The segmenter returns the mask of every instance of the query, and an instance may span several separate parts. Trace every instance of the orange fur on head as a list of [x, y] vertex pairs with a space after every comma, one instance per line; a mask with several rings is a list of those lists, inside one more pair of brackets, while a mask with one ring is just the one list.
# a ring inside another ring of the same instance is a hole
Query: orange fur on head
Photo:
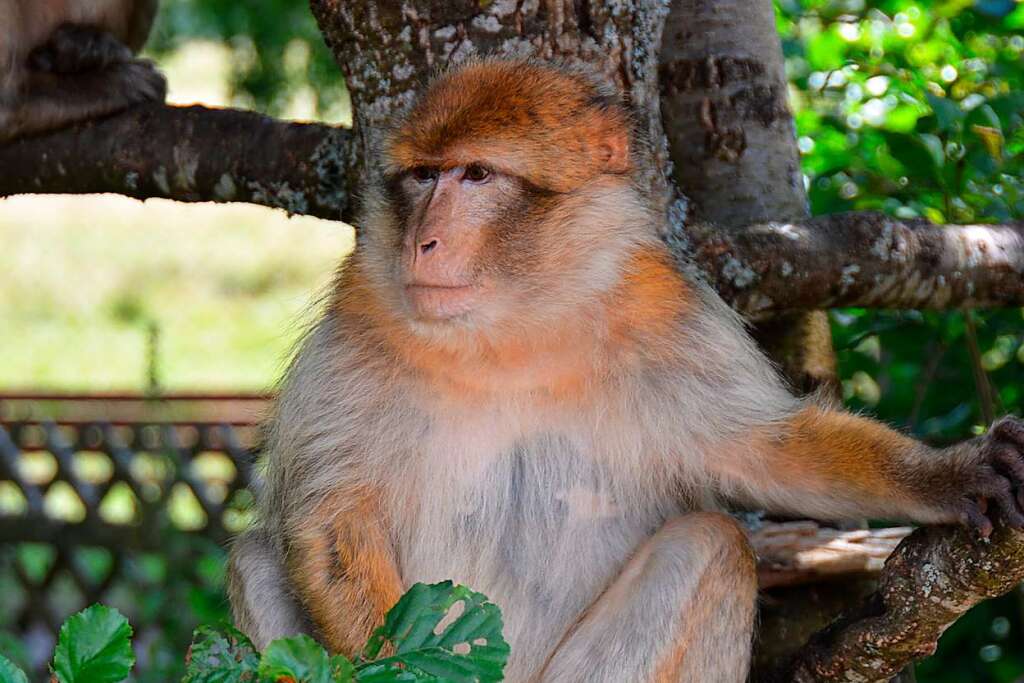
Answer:
[[571, 191], [599, 173], [627, 173], [632, 169], [629, 114], [617, 97], [583, 74], [527, 60], [485, 60], [465, 65], [437, 79], [415, 105], [394, 134], [386, 152], [389, 170], [396, 171], [422, 166], [446, 168], [474, 163], [490, 164], [501, 171], [524, 178], [538, 186], [558, 192]]

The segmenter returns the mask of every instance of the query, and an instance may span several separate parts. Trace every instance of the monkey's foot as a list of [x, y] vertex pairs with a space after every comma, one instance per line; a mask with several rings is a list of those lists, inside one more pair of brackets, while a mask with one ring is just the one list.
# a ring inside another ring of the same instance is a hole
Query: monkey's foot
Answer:
[[129, 61], [133, 59], [132, 51], [118, 40], [110, 33], [94, 27], [74, 24], [64, 24], [57, 28], [47, 42], [33, 50], [29, 57], [29, 65], [33, 70], [62, 74], [79, 73], [103, 69], [113, 64]]

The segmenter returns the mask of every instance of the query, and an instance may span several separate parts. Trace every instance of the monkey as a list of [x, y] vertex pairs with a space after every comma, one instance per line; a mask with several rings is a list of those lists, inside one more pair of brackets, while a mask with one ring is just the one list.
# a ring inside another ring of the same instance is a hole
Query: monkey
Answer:
[[753, 341], [740, 317], [704, 282], [680, 268], [660, 235], [667, 218], [639, 177], [650, 146], [636, 130], [637, 116], [617, 90], [580, 66], [484, 57], [439, 75], [387, 132], [366, 176], [356, 248], [340, 269], [320, 319], [312, 326], [286, 372], [267, 429], [256, 527], [239, 537], [229, 554], [228, 591], [236, 624], [261, 648], [277, 637], [307, 632], [333, 651], [353, 656], [399, 596], [415, 582], [456, 581], [488, 595], [503, 611], [505, 636], [511, 646], [507, 682], [661, 682], [738, 683], [748, 675], [757, 595], [756, 561], [744, 530], [725, 510], [736, 504], [821, 519], [874, 517], [930, 524], [965, 523], [987, 536], [998, 518], [1015, 527], [1024, 526], [1024, 421], [1004, 417], [987, 434], [953, 446], [935, 448], [813, 396], [797, 398]]
[[0, 144], [25, 136], [61, 128], [74, 123], [111, 114], [142, 102], [162, 102], [166, 95], [166, 81], [150, 61], [134, 57], [147, 39], [158, 7], [158, 0], [0, 0]]

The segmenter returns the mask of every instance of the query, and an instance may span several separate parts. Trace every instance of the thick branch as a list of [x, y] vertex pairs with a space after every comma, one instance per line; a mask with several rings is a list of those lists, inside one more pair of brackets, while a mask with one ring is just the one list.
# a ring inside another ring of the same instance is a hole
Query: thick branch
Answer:
[[743, 313], [754, 319], [771, 317], [789, 311], [847, 306], [913, 309], [948, 309], [962, 306], [1003, 307], [1024, 305], [1024, 223], [1000, 225], [935, 226], [922, 220], [900, 220], [880, 214], [858, 212], [823, 216], [796, 223], [767, 223], [728, 233], [711, 228], [690, 227], [695, 236], [693, 257], [725, 299]]
[[909, 526], [866, 530], [844, 531], [820, 526], [811, 520], [780, 523], [767, 523], [751, 533], [751, 543], [758, 557], [759, 586], [763, 589], [812, 583], [829, 578], [840, 578], [852, 575], [874, 575], [881, 571], [886, 560], [900, 543], [912, 530]]
[[934, 652], [939, 636], [966, 611], [983, 600], [1005, 594], [1024, 578], [1024, 533], [1003, 528], [997, 529], [990, 542], [982, 543], [960, 528], [931, 527], [918, 530], [902, 543], [886, 563], [878, 590], [860, 607], [815, 636], [784, 669], [775, 673], [771, 680], [798, 683], [821, 683], [841, 680], [868, 683], [888, 680], [908, 664]]
[[[114, 192], [137, 198], [164, 197], [181, 201], [243, 201], [326, 218], [348, 217], [357, 180], [350, 164], [351, 132], [319, 124], [282, 122], [247, 111], [147, 106], [109, 118], [0, 147], [0, 194]], [[874, 213], [852, 213], [818, 217], [794, 223], [767, 223], [730, 231], [690, 225], [692, 257], [727, 301], [750, 318], [766, 318], [793, 311], [842, 306], [905, 308], [999, 307], [1024, 305], [1024, 224], [960, 226], [933, 226], [921, 220], [901, 220]]]
[[0, 146], [0, 197], [22, 193], [80, 193], [113, 192], [137, 198], [163, 197], [181, 201], [239, 201], [281, 208], [289, 212], [336, 219], [346, 214], [350, 198], [346, 177], [351, 133], [345, 130], [318, 124], [285, 123], [259, 114], [238, 110], [147, 105], [98, 121]]

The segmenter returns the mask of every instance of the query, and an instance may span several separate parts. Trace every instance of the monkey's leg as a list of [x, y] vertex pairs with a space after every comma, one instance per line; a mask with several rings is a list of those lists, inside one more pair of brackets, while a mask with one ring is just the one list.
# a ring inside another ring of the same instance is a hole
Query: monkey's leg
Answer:
[[624, 681], [650, 683], [741, 683], [746, 680], [749, 667], [757, 586], [754, 557], [744, 532], [732, 518], [714, 513], [694, 513], [667, 522], [653, 537], [641, 545], [617, 578], [568, 633], [549, 660], [539, 680], [548, 683], [620, 683]]
[[312, 632], [308, 619], [291, 593], [288, 580], [266, 533], [258, 528], [245, 532], [232, 543], [228, 571], [228, 592], [235, 623], [238, 629], [247, 634], [257, 647], [262, 650], [272, 640], [283, 637]]

